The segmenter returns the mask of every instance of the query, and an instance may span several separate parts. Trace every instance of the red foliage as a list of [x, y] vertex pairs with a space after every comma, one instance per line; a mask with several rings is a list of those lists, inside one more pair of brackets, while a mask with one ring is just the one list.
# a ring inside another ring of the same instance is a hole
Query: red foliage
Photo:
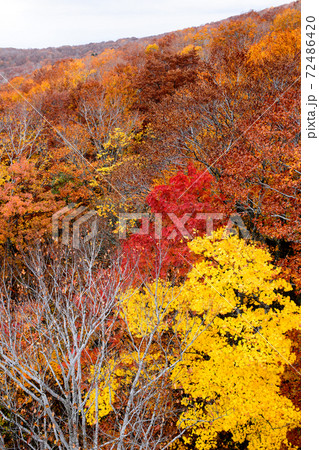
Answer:
[[[186, 174], [181, 171], [171, 178], [168, 185], [156, 186], [147, 197], [147, 203], [153, 216], [162, 222], [161, 233], [154, 219], [150, 224], [148, 235], [132, 234], [123, 244], [124, 254], [128, 254], [132, 265], [137, 263], [141, 276], [154, 275], [155, 271], [160, 270], [160, 275], [165, 278], [167, 274], [171, 278], [178, 279], [186, 274], [195, 260], [189, 251], [187, 243], [192, 238], [203, 235], [207, 232], [207, 223], [211, 214], [222, 214], [221, 220], [213, 219], [213, 228], [219, 227], [227, 221], [226, 213], [229, 209], [222, 194], [218, 190], [214, 178], [206, 171], [199, 171], [190, 163]], [[207, 214], [207, 218], [197, 217], [201, 214]]]

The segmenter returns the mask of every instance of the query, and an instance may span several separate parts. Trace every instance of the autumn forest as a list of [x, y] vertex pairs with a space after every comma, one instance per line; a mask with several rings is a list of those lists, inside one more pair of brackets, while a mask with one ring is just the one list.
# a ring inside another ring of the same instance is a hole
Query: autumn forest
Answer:
[[6, 77], [0, 87], [0, 449], [69, 450], [73, 449], [160, 450], [271, 450], [300, 449], [300, 2], [245, 14], [222, 21], [149, 38], [123, 41], [121, 45], [45, 63], [26, 74]]

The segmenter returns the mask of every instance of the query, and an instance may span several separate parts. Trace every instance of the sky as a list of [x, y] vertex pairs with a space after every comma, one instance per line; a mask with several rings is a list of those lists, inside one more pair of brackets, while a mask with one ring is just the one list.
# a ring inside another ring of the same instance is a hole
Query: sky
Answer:
[[75, 45], [112, 40], [128, 37], [141, 37], [153, 35], [199, 25], [219, 20], [254, 9], [256, 11], [273, 6], [277, 6], [289, 2], [284, 0], [159, 0], [155, 1], [149, 0], [0, 0], [0, 47], [33, 48], [42, 48], [52, 46]]

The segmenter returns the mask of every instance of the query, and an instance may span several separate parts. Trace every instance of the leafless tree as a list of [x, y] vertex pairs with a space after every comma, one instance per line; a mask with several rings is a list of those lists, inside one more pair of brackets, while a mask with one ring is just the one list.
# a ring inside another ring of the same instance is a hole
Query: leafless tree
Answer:
[[[59, 254], [52, 253], [48, 263], [48, 255], [35, 250], [19, 275], [19, 295], [12, 296], [11, 281], [17, 276], [11, 268], [5, 268], [1, 281], [0, 296], [0, 423], [2, 439], [0, 443], [1, 448], [28, 449], [151, 449], [168, 448], [169, 444], [180, 437], [188, 428], [178, 429], [176, 424], [182, 411], [177, 393], [173, 391], [172, 371], [181, 360], [201, 331], [196, 331], [190, 321], [189, 333], [182, 337], [162, 326], [168, 316], [173, 322], [178, 320], [178, 312], [168, 314], [169, 306], [177, 297], [170, 288], [150, 290], [146, 285], [130, 288], [131, 273], [123, 268], [118, 258], [106, 268], [101, 269], [95, 251]], [[136, 289], [148, 289], [153, 307], [153, 314], [147, 323], [147, 333], [135, 333], [132, 329], [132, 319], [128, 315], [125, 306]], [[101, 392], [106, 389], [110, 392], [109, 400], [112, 410], [105, 418], [101, 417], [99, 400]], [[117, 389], [113, 382], [117, 374], [116, 370], [124, 366], [131, 376], [119, 379]], [[93, 411], [94, 421], [88, 421], [88, 411]], [[127, 364], [127, 356], [131, 356], [131, 362]], [[157, 356], [150, 362], [156, 352]]]
[[[26, 103], [19, 103], [11, 108], [10, 106], [10, 111], [5, 111], [0, 114], [0, 158], [6, 158], [11, 164], [15, 161], [18, 161], [23, 156], [29, 159], [36, 151], [41, 152], [41, 145], [44, 146], [44, 142], [41, 143], [41, 133], [43, 132], [44, 122], [40, 112], [38, 113], [29, 105]], [[41, 105], [37, 103], [36, 108], [41, 109]]]

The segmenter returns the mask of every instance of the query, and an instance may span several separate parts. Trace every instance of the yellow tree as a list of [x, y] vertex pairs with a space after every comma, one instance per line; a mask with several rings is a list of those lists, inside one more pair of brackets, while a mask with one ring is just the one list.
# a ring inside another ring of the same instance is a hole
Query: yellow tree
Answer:
[[222, 240], [220, 231], [214, 239], [198, 238], [190, 244], [191, 250], [204, 257], [190, 272], [185, 291], [190, 310], [195, 314], [204, 317], [205, 331], [199, 335], [184, 359], [174, 370], [173, 375], [177, 377], [186, 395], [183, 401], [187, 408], [180, 418], [180, 426], [189, 425], [191, 421], [203, 420], [202, 424], [195, 427], [186, 441], [194, 444], [197, 449], [220, 448], [219, 441], [221, 432], [230, 432], [234, 442], [249, 444], [247, 449], [262, 449], [279, 448], [287, 443], [286, 432], [298, 426], [299, 413], [288, 398], [280, 395], [281, 376], [287, 363], [292, 371], [296, 370], [292, 365], [295, 358], [291, 351], [291, 343], [286, 335], [287, 331], [300, 326], [299, 308], [285, 295], [291, 288], [285, 280], [278, 278], [280, 270], [271, 264], [269, 254], [264, 250], [249, 244], [235, 236]]

